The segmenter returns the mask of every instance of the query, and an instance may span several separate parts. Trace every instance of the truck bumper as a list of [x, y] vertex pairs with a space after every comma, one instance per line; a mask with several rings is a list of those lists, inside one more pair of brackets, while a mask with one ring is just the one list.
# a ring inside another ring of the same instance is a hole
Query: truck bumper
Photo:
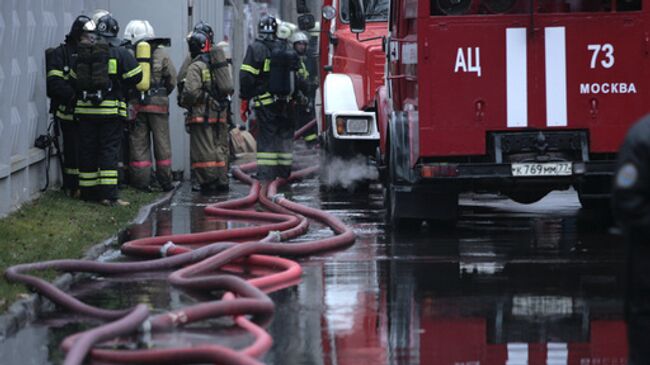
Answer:
[[[565, 189], [571, 186], [579, 186], [589, 180], [599, 180], [609, 183], [614, 173], [616, 161], [587, 161], [585, 162], [573, 162], [573, 171], [571, 175], [561, 176], [513, 176], [512, 164], [508, 163], [497, 164], [485, 163], [445, 164], [428, 164], [418, 165], [415, 170], [417, 177], [416, 184], [412, 184], [414, 189], [424, 189], [428, 190], [435, 187], [455, 188], [458, 192], [467, 191], [479, 191], [483, 190], [500, 191], [515, 189], [519, 191], [547, 189], [548, 190]], [[447, 176], [424, 176], [427, 166], [445, 166], [445, 168], [434, 170], [443, 173]]]

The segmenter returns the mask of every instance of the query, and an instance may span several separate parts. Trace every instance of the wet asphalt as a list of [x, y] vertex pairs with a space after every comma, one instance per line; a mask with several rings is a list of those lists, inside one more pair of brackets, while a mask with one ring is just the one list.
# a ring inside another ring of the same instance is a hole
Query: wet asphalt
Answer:
[[[262, 360], [267, 364], [314, 365], [392, 364], [403, 365], [449, 364], [453, 365], [532, 364], [623, 365], [627, 354], [622, 308], [624, 256], [622, 238], [613, 233], [608, 216], [581, 210], [575, 191], [554, 192], [536, 204], [522, 205], [495, 195], [466, 195], [461, 198], [461, 213], [457, 228], [424, 226], [397, 233], [385, 225], [381, 184], [362, 192], [330, 191], [320, 190], [317, 176], [292, 185], [285, 193], [294, 201], [331, 212], [353, 228], [359, 237], [354, 245], [345, 250], [300, 259], [304, 273], [299, 285], [271, 294], [277, 309], [269, 329], [275, 344]], [[165, 280], [167, 273], [150, 273], [126, 277], [88, 277], [74, 288], [74, 294], [86, 302], [108, 308], [123, 308], [138, 303], [149, 303], [156, 313], [194, 303], [198, 299], [169, 287]], [[170, 204], [155, 210], [144, 224], [130, 228], [127, 240], [146, 236], [224, 229], [249, 225], [202, 215], [205, 205], [247, 194], [248, 187], [234, 181], [230, 192], [208, 198], [192, 191], [186, 182]], [[98, 323], [60, 311], [47, 314], [0, 345], [0, 364], [61, 364], [64, 355], [58, 347], [64, 337]], [[211, 342], [241, 348], [250, 342], [248, 335], [234, 328], [224, 318], [148, 339], [135, 338], [125, 347], [174, 347]], [[298, 240], [311, 240], [332, 235], [329, 229], [313, 223], [309, 233]], [[104, 259], [124, 260], [115, 250]]]

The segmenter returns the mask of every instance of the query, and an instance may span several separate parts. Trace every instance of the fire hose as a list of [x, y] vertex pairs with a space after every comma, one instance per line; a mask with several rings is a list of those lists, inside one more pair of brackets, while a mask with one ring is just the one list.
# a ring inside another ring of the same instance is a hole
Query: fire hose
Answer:
[[[301, 257], [345, 247], [354, 243], [356, 236], [343, 222], [329, 213], [292, 202], [277, 192], [280, 187], [313, 174], [319, 167], [311, 167], [296, 171], [287, 179], [278, 179], [264, 186], [246, 173], [256, 169], [255, 162], [232, 168], [232, 175], [242, 182], [250, 185], [248, 196], [211, 205], [204, 209], [206, 215], [261, 222], [255, 226], [225, 230], [142, 238], [125, 243], [121, 248], [123, 255], [145, 259], [141, 261], [113, 263], [79, 260], [57, 260], [12, 266], [4, 272], [7, 279], [27, 285], [56, 304], [75, 313], [107, 321], [98, 327], [70, 336], [63, 341], [62, 347], [67, 353], [64, 365], [79, 365], [89, 358], [94, 361], [118, 364], [190, 364], [211, 363], [241, 365], [246, 364], [260, 364], [258, 359], [270, 349], [273, 340], [264, 328], [269, 324], [274, 312], [274, 304], [267, 294], [297, 284], [302, 273], [300, 266], [286, 257]], [[144, 304], [121, 310], [104, 309], [87, 304], [66, 293], [50, 283], [28, 273], [45, 270], [53, 270], [72, 273], [89, 273], [107, 275], [173, 270], [168, 279], [170, 284], [180, 289], [206, 292], [227, 291], [222, 297], [153, 316]], [[255, 341], [244, 349], [236, 350], [217, 344], [204, 345], [186, 348], [127, 350], [106, 349], [95, 346], [110, 340], [138, 333], [143, 336], [166, 332], [198, 322], [225, 316], [234, 316], [235, 324], [252, 335]], [[308, 232], [310, 218], [332, 228], [334, 236], [309, 242], [292, 243], [287, 242]], [[220, 269], [233, 270], [259, 266], [273, 273], [245, 280], [231, 274], [215, 273]], [[260, 204], [266, 211], [246, 210]]]

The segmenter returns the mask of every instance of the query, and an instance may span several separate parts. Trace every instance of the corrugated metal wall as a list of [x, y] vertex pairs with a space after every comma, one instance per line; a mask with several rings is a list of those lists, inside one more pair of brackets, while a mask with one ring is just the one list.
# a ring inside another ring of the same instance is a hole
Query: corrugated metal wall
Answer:
[[[32, 147], [36, 136], [45, 132], [48, 122], [48, 105], [45, 94], [44, 49], [56, 45], [61, 42], [76, 15], [103, 5], [106, 1], [58, 0], [1, 0], [0, 5], [0, 82], [0, 216], [4, 215], [25, 201], [31, 200], [43, 185], [45, 180], [43, 164], [45, 153]], [[51, 170], [57, 169], [55, 164]]]
[[[188, 1], [182, 0], [0, 0], [0, 97], [0, 217], [13, 210], [24, 202], [33, 199], [45, 183], [44, 152], [32, 147], [36, 136], [45, 133], [49, 121], [48, 106], [45, 89], [44, 49], [56, 46], [63, 41], [74, 18], [80, 14], [90, 15], [95, 9], [102, 8], [112, 12], [123, 29], [131, 19], [145, 19], [151, 22], [158, 36], [172, 38], [171, 56], [178, 69], [187, 53], [185, 39], [188, 29], [187, 7]], [[238, 81], [237, 73], [247, 46], [255, 36], [255, 27], [259, 14], [268, 10], [274, 14], [280, 13], [284, 5], [278, 0], [269, 7], [266, 3], [238, 0], [194, 0], [194, 23], [203, 20], [214, 26], [216, 40], [228, 39], [232, 47], [236, 85]], [[172, 102], [170, 116], [174, 170], [184, 170], [189, 176], [189, 139], [183, 124], [183, 111]], [[58, 163], [53, 157], [50, 172], [53, 185], [59, 185]], [[238, 98], [234, 97], [233, 111], [239, 110]], [[177, 99], [174, 92], [172, 100]]]

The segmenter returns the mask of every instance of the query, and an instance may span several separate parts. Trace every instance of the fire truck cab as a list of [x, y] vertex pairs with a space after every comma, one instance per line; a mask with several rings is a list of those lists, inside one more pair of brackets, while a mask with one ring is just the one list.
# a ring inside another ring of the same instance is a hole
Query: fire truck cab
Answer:
[[350, 28], [349, 7], [349, 0], [324, 0], [323, 5], [322, 33], [320, 45], [320, 60], [324, 71], [322, 79], [322, 112], [318, 115], [320, 119], [318, 124], [322, 155], [326, 160], [335, 157], [349, 159], [359, 156], [375, 157], [379, 140], [379, 132], [376, 121], [376, 106], [375, 97], [377, 89], [384, 84], [385, 55], [382, 49], [382, 42], [387, 32], [389, 0], [365, 0], [363, 4], [366, 24], [363, 36], [353, 33]]
[[[386, 192], [387, 218], [394, 224], [412, 220], [456, 220], [460, 192], [499, 192], [520, 203], [531, 203], [539, 200], [552, 190], [575, 188], [584, 207], [607, 201], [618, 148], [631, 124], [650, 111], [648, 100], [649, 0], [392, 0], [390, 5], [389, 34], [386, 40], [386, 84], [378, 93], [377, 117], [380, 134], [380, 157]], [[362, 29], [364, 21], [363, 6], [361, 0], [350, 0], [350, 22], [353, 29]]]

